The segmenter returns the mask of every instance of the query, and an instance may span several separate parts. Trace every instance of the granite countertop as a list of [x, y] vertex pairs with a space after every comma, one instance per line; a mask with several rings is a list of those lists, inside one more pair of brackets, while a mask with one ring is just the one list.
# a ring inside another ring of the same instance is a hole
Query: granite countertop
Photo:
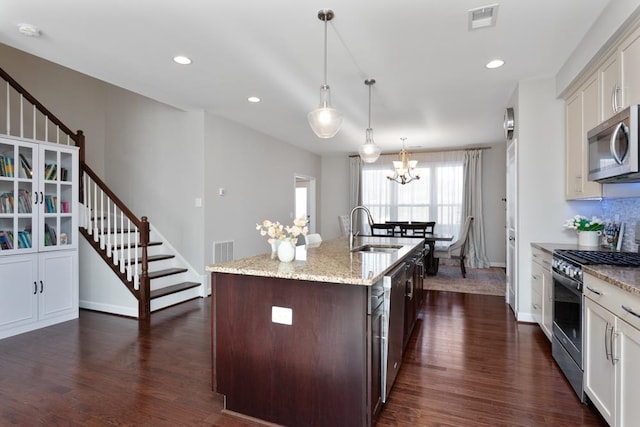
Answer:
[[[607, 265], [587, 265], [583, 266], [583, 273], [588, 273], [631, 293], [640, 297], [640, 268], [632, 267], [623, 267]], [[601, 250], [605, 251], [608, 249], [600, 248], [587, 248], [579, 246], [575, 244], [541, 243], [533, 243], [532, 241], [531, 246], [552, 254], [554, 250], [561, 250], [565, 249], [574, 250]]]
[[296, 246], [296, 258], [293, 262], [285, 263], [272, 259], [269, 253], [207, 266], [205, 270], [213, 272], [260, 276], [368, 286], [374, 284], [415, 249], [423, 244], [423, 239], [386, 237], [357, 237], [354, 243], [354, 248], [367, 244], [387, 244], [400, 245], [404, 247], [393, 253], [386, 253], [350, 252], [348, 237], [342, 237], [337, 239], [323, 242], [317, 247]]
[[553, 250], [575, 250], [586, 249], [583, 247], [581, 247], [576, 244], [572, 244], [566, 243], [567, 244], [557, 243], [542, 243], [532, 242], [531, 245], [533, 247], [541, 250], [549, 254], [553, 254]]

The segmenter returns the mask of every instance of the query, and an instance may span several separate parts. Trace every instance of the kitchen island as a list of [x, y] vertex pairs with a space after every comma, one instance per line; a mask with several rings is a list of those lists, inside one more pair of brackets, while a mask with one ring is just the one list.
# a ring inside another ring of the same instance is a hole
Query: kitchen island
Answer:
[[[347, 237], [324, 242], [317, 248], [298, 247], [295, 262], [282, 263], [266, 254], [210, 266], [206, 269], [212, 272], [212, 389], [225, 396], [225, 411], [267, 422], [290, 426], [371, 426], [381, 407], [384, 391], [381, 355], [384, 316], [382, 310], [384, 276], [404, 268], [405, 261], [414, 259], [424, 246], [423, 239], [383, 237], [362, 237], [356, 239], [355, 248], [365, 245], [398, 246], [394, 249], [372, 252], [350, 251]], [[404, 323], [404, 312], [395, 314], [402, 317]]]

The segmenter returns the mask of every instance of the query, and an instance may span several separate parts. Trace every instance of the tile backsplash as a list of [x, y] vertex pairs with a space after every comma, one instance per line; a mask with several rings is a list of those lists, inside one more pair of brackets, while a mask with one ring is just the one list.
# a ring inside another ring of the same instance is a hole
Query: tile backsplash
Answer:
[[640, 221], [640, 198], [616, 198], [612, 199], [605, 199], [601, 201], [602, 215], [604, 219], [614, 219], [617, 214], [621, 222], [625, 223], [625, 228], [623, 237], [622, 248], [623, 251], [630, 251], [634, 252], [638, 251], [638, 246], [635, 242], [635, 230], [636, 222]]

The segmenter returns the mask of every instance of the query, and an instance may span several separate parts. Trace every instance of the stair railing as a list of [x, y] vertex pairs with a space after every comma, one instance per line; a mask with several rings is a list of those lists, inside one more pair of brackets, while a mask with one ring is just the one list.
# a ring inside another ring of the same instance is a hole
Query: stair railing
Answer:
[[6, 83], [6, 90], [0, 90], [0, 101], [5, 93], [5, 135], [74, 146], [79, 146], [80, 181], [79, 198], [82, 208], [81, 227], [85, 227], [85, 235], [93, 246], [105, 250], [106, 256], [101, 255], [113, 270], [138, 300], [139, 308], [138, 319], [147, 319], [150, 314], [150, 280], [148, 276], [148, 260], [147, 249], [149, 241], [150, 227], [146, 217], [137, 218], [126, 206], [85, 163], [85, 138], [82, 131], [73, 132], [0, 67], [0, 76]]

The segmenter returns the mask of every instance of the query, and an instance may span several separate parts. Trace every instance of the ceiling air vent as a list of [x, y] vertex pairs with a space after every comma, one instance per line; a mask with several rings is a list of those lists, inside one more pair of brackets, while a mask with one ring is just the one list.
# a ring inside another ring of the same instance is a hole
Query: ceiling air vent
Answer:
[[468, 11], [469, 23], [469, 31], [488, 27], [495, 26], [497, 17], [498, 8], [498, 4], [490, 5], [470, 10]]

